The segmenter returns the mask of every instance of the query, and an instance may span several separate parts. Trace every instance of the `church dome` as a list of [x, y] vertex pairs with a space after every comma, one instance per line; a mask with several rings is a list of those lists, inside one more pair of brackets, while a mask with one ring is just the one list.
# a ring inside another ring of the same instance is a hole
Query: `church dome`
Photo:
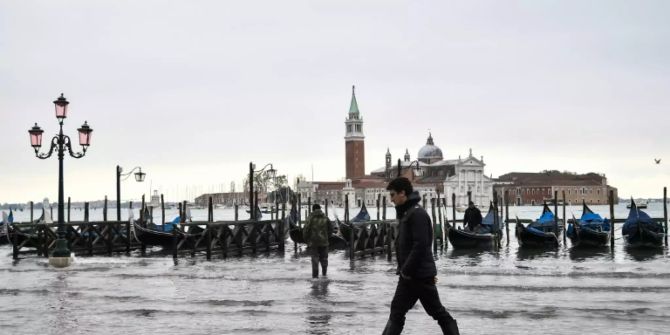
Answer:
[[443, 160], [443, 156], [442, 151], [439, 147], [435, 146], [433, 141], [432, 134], [429, 133], [429, 137], [428, 137], [426, 145], [421, 148], [418, 153], [418, 159], [423, 162], [430, 163]]

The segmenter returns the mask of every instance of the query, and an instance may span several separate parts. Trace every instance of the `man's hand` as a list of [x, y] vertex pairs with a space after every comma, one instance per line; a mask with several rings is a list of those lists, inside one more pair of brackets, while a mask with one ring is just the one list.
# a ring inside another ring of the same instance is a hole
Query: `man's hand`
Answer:
[[433, 283], [436, 284], [437, 284], [438, 280], [439, 279], [435, 276], [434, 278], [433, 276]]
[[400, 274], [401, 278], [408, 280], [411, 280], [412, 278], [410, 276], [406, 275], [401, 271]]

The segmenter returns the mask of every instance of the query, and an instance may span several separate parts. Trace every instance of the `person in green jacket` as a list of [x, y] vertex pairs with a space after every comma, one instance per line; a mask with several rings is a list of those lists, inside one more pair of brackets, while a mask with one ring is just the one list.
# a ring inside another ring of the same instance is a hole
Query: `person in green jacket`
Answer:
[[303, 230], [303, 236], [311, 251], [312, 274], [312, 278], [318, 278], [319, 274], [319, 263], [321, 264], [322, 274], [325, 278], [327, 274], [329, 237], [332, 233], [333, 227], [331, 222], [323, 212], [319, 204], [314, 204], [312, 207], [312, 211], [307, 220]]

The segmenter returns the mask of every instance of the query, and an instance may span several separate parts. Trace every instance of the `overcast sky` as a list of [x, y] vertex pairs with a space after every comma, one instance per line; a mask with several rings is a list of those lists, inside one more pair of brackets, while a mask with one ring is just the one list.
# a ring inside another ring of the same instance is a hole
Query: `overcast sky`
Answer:
[[[90, 149], [84, 159], [65, 158], [65, 193], [75, 201], [115, 198], [115, 166], [119, 164], [128, 170], [139, 164], [148, 175], [143, 185], [130, 179], [123, 182], [123, 199], [137, 199], [153, 186], [174, 202], [202, 192], [229, 190], [233, 180], [239, 191], [250, 160], [261, 166], [271, 162], [278, 171], [292, 180], [300, 174], [316, 180], [341, 180], [344, 176], [344, 122], [349, 108], [351, 87], [354, 83], [365, 130], [366, 173], [383, 165], [387, 147], [395, 160], [408, 149], [413, 159], [426, 140], [429, 128], [447, 160], [467, 155], [469, 147], [486, 161], [485, 173], [495, 176], [510, 172], [535, 172], [548, 169], [604, 173], [622, 196], [659, 197], [670, 180], [670, 112], [670, 2], [666, 1], [349, 1], [58, 1], [0, 1], [0, 202], [57, 200], [57, 159], [38, 160], [30, 146], [27, 130], [36, 122], [45, 130], [44, 143], [58, 131], [52, 102], [62, 91], [71, 103], [64, 131], [76, 139], [76, 130], [86, 119], [94, 130]], [[664, 159], [658, 166], [652, 158]]]

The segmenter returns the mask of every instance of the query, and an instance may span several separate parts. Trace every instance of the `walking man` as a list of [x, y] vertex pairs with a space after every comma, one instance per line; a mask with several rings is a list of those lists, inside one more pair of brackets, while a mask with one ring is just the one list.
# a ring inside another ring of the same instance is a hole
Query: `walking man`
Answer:
[[319, 204], [314, 204], [312, 207], [312, 211], [308, 218], [303, 230], [303, 236], [311, 251], [312, 274], [312, 278], [318, 278], [319, 274], [319, 263], [321, 264], [322, 276], [327, 276], [329, 236], [332, 234], [332, 224], [323, 212]]
[[414, 192], [411, 182], [406, 177], [397, 177], [386, 186], [390, 194], [390, 199], [394, 203], [398, 220], [398, 236], [396, 242], [396, 256], [398, 263], [397, 272], [399, 279], [391, 305], [390, 316], [382, 335], [401, 334], [405, 321], [405, 315], [415, 304], [419, 299], [427, 313], [437, 321], [443, 333], [450, 335], [460, 335], [456, 322], [441, 303], [436, 286], [436, 268], [431, 249], [433, 234], [431, 221], [425, 210], [418, 204], [421, 199], [418, 192]]
[[474, 204], [472, 201], [469, 201], [468, 207], [465, 212], [463, 221], [464, 227], [473, 232], [477, 232], [483, 220], [481, 212]]

